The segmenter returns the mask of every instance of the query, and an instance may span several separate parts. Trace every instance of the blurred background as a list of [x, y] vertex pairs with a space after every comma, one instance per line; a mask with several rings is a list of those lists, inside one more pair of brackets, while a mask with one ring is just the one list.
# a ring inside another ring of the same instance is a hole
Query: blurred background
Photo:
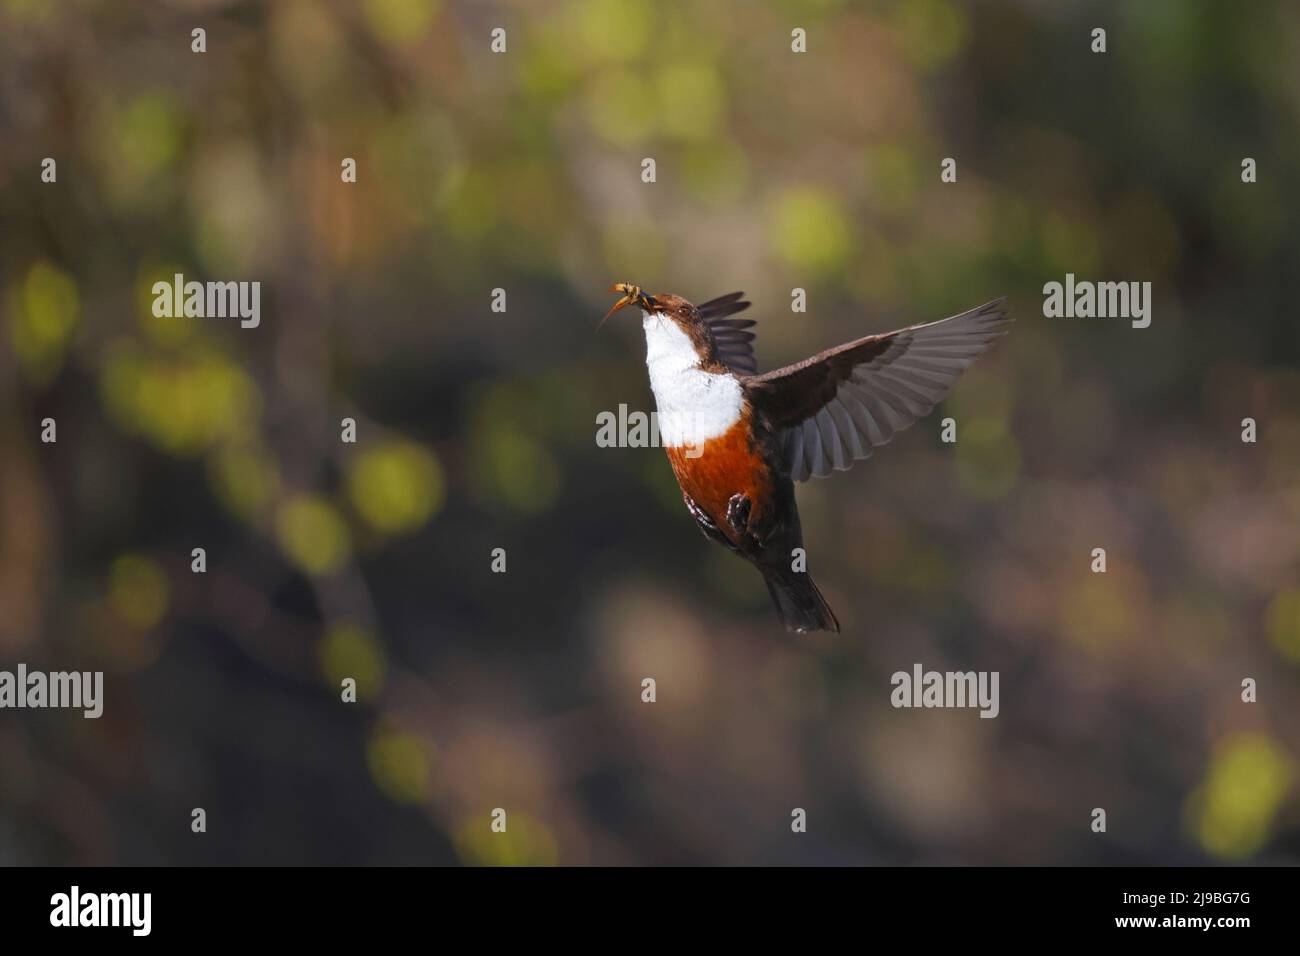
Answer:
[[[67, 711], [0, 711], [0, 863], [625, 864], [1081, 864], [1294, 863], [1300, 858], [1300, 273], [1300, 9], [1286, 3], [745, 2], [368, 0], [174, 3], [0, 0], [0, 666], [105, 671], [102, 719]], [[753, 301], [764, 370], [859, 335], [951, 315], [1006, 292], [1019, 323], [931, 416], [851, 473], [799, 489], [811, 567], [844, 633], [795, 638], [779, 629], [758, 574], [699, 535], [659, 448], [597, 448], [599, 412], [652, 409], [639, 324], [625, 313], [594, 335], [616, 279], [700, 301], [743, 288]], [[890, 674], [919, 662], [931, 670], [999, 670], [1002, 714], [890, 708]], [[1065, 277], [1153, 282], [1153, 322], [1042, 317], [1042, 286]], [[260, 280], [262, 323], [152, 317], [153, 281]], [[958, 420], [957, 444], [940, 442], [942, 417]], [[808, 833], [790, 833], [792, 808], [807, 810]], [[507, 834], [488, 830], [495, 807], [508, 810]], [[657, 703], [640, 702], [642, 678], [657, 679]], [[958, 182], [940, 183], [943, 158], [957, 159]], [[1257, 160], [1258, 183], [1241, 183], [1242, 158]], [[1108, 53], [1091, 53], [1093, 27], [1106, 28]], [[808, 313], [790, 311], [793, 288], [807, 289]], [[57, 419], [57, 444], [41, 443], [43, 418]], [[1241, 702], [1243, 678], [1257, 680], [1259, 703]], [[1092, 808], [1107, 810], [1108, 833], [1091, 832]], [[207, 810], [208, 833], [190, 832], [194, 807]], [[1107, 549], [1107, 574], [1090, 573], [1095, 547]], [[792, 29], [807, 30], [807, 54], [791, 53]], [[43, 158], [57, 159], [57, 183], [40, 181]], [[343, 417], [357, 421], [356, 444], [339, 440]], [[339, 701], [347, 676], [358, 681], [358, 703]], [[340, 182], [343, 158], [356, 159], [357, 183]], [[1257, 419], [1258, 442], [1242, 443], [1243, 418]]]

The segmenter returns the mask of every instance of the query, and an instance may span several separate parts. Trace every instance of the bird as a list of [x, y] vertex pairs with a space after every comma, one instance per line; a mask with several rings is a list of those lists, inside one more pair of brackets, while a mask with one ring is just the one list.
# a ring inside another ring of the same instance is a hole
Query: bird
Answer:
[[609, 289], [622, 295], [599, 324], [630, 305], [640, 308], [646, 345], [646, 364], [656, 407], [659, 435], [688, 511], [705, 536], [753, 564], [762, 575], [780, 621], [789, 632], [841, 631], [839, 621], [808, 572], [793, 484], [848, 469], [928, 413], [946, 395], [965, 369], [1011, 326], [1005, 296], [949, 318], [858, 338], [789, 365], [759, 375], [754, 350], [754, 319], [733, 317], [751, 306], [740, 291], [696, 305], [676, 294], [649, 294], [633, 283], [621, 282]]

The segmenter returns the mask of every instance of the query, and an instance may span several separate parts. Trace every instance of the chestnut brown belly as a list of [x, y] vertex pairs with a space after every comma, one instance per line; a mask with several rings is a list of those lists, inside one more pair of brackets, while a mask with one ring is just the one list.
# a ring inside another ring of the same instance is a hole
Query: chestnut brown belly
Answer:
[[729, 501], [733, 495], [742, 494], [750, 499], [749, 523], [751, 527], [763, 525], [770, 516], [773, 502], [774, 484], [771, 470], [753, 442], [748, 416], [744, 416], [725, 433], [694, 447], [669, 447], [665, 450], [683, 492], [711, 517], [717, 525], [731, 536], [725, 518]]

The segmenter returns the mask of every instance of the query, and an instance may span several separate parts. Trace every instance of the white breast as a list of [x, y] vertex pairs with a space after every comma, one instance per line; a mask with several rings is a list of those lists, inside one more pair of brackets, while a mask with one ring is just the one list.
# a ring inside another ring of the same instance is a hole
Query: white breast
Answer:
[[706, 441], [724, 434], [740, 419], [743, 409], [743, 394], [739, 383], [732, 375], [703, 371], [698, 366], [699, 358], [691, 339], [672, 319], [659, 314], [643, 312], [643, 326], [646, 335], [649, 378], [656, 402], [660, 439], [665, 447], [699, 447]]

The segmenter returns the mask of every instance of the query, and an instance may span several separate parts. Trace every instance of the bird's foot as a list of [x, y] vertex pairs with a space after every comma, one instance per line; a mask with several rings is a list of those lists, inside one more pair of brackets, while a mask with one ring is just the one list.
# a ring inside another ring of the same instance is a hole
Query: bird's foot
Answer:
[[683, 499], [701, 531], [709, 539], [735, 550], [735, 546], [712, 519], [690, 496], [683, 493]]
[[730, 498], [727, 506], [726, 517], [729, 526], [737, 536], [744, 536], [748, 530], [748, 522], [751, 509], [751, 500], [744, 494], [737, 493]]

